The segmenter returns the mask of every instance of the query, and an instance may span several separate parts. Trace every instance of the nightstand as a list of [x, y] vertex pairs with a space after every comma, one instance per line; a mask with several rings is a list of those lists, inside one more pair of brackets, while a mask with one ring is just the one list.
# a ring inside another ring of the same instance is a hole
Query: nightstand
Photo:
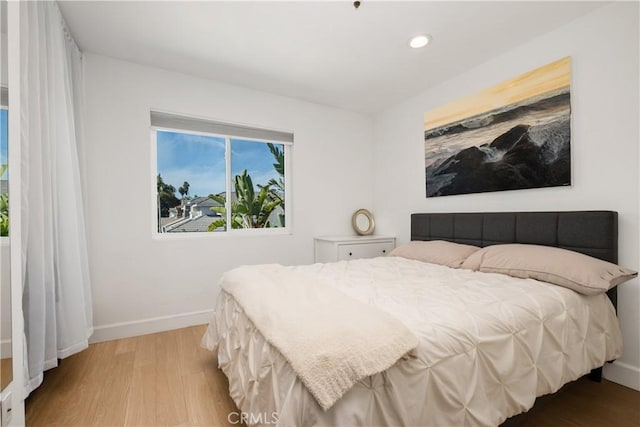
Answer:
[[368, 236], [328, 236], [316, 237], [314, 240], [315, 258], [315, 262], [319, 263], [323, 263], [362, 258], [369, 258], [388, 255], [395, 247], [395, 237], [389, 236], [382, 236], [370, 235]]

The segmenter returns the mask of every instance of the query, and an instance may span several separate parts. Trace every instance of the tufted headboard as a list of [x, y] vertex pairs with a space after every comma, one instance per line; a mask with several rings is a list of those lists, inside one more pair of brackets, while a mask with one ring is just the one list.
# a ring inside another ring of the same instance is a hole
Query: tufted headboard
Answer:
[[[618, 234], [617, 211], [562, 211], [560, 212], [501, 212], [479, 213], [416, 213], [411, 215], [411, 240], [444, 240], [483, 247], [496, 244], [514, 243], [533, 244], [564, 248], [614, 263], [618, 263]], [[617, 301], [614, 287], [608, 294], [615, 306]]]

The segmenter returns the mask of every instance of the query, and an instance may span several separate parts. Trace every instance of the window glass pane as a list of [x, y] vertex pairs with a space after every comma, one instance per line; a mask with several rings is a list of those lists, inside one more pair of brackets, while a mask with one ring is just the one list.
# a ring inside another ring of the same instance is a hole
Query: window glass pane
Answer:
[[235, 139], [231, 139], [232, 218], [233, 228], [268, 228], [285, 226], [284, 209], [285, 205], [284, 194], [284, 145]]
[[9, 228], [8, 195], [8, 111], [5, 109], [0, 109], [0, 236], [8, 236]]
[[166, 131], [157, 131], [157, 195], [158, 232], [193, 232], [226, 231], [225, 220], [224, 201], [226, 194], [225, 138]]

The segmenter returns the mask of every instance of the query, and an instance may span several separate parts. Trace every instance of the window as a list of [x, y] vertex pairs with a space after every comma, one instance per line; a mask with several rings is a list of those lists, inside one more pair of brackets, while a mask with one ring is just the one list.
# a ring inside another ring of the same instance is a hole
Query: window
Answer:
[[153, 151], [155, 155], [154, 188], [155, 199], [153, 205], [157, 233], [165, 235], [171, 233], [244, 233], [261, 229], [266, 233], [288, 230], [287, 226], [290, 222], [290, 202], [287, 172], [290, 147], [293, 141], [293, 134], [289, 133], [223, 123], [210, 120], [152, 111], [151, 116]]
[[8, 178], [8, 92], [6, 87], [0, 87], [0, 237], [6, 237], [9, 233], [9, 219]]

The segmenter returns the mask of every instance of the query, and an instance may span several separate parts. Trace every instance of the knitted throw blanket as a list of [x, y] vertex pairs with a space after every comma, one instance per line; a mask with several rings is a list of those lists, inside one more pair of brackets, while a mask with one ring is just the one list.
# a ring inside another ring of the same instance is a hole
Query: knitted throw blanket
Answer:
[[327, 410], [351, 388], [358, 380], [385, 370], [418, 345], [417, 338], [398, 320], [385, 312], [356, 300], [314, 277], [294, 272], [280, 265], [241, 266], [224, 274], [221, 283], [221, 288], [235, 299], [268, 342], [281, 352], [291, 365], [301, 380], [323, 409]]

